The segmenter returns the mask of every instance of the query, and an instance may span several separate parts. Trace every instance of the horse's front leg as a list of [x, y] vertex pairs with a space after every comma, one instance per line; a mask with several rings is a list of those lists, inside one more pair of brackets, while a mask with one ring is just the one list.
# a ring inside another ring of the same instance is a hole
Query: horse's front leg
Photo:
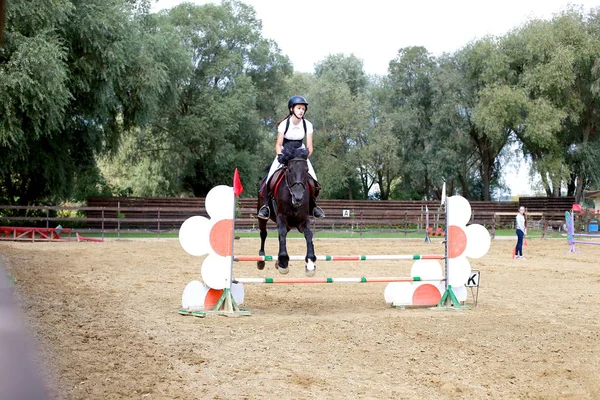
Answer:
[[308, 226], [304, 228], [304, 236], [306, 241], [307, 251], [305, 259], [306, 264], [305, 265], [305, 271], [306, 275], [311, 277], [316, 274], [316, 265], [315, 263], [317, 258], [314, 252], [313, 237], [313, 233]]
[[278, 259], [276, 263], [277, 268], [281, 274], [287, 274], [289, 271], [289, 256], [287, 252], [286, 241], [288, 230], [286, 221], [278, 215], [277, 220], [279, 239], [279, 246]]
[[[264, 247], [267, 236], [267, 228], [266, 230], [267, 221], [265, 220], [259, 219], [259, 227], [261, 243], [259, 254], [261, 256], [265, 256], [265, 252]], [[265, 266], [265, 262], [264, 260], [262, 261], [257, 261], [257, 267], [259, 270], [263, 270]]]

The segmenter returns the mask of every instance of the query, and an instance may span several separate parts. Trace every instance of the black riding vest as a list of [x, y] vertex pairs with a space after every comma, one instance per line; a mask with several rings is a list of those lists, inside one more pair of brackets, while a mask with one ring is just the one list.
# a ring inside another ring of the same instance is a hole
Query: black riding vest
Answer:
[[[290, 148], [295, 149], [301, 147], [303, 142], [302, 140], [291, 140], [284, 137], [283, 140], [283, 146], [287, 148]], [[289, 128], [291, 116], [286, 119], [286, 127], [284, 132], [284, 136], [286, 134]], [[305, 121], [303, 117], [302, 121], [304, 129], [305, 135], [306, 138], [307, 130], [306, 121]]]

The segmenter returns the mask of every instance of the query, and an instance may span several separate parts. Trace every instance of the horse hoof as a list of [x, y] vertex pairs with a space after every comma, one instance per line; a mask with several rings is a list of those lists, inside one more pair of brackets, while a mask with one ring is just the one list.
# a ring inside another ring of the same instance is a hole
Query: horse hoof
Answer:
[[257, 267], [259, 270], [263, 270], [265, 267], [265, 262], [263, 261], [258, 261], [257, 263]]
[[288, 274], [289, 270], [289, 266], [288, 268], [283, 268], [278, 266], [278, 270], [280, 273], [281, 274]]
[[308, 261], [306, 265], [305, 266], [305, 272], [306, 276], [311, 277], [315, 276], [316, 272], [316, 266], [312, 261]]

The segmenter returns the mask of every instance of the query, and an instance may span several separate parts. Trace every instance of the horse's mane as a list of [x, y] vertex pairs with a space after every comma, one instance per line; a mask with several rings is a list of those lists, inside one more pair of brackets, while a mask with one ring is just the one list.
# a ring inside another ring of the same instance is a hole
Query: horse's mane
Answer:
[[304, 148], [305, 147], [297, 148], [289, 148], [284, 146], [282, 149], [283, 161], [283, 165], [287, 165], [290, 160], [296, 158], [308, 159], [308, 149]]

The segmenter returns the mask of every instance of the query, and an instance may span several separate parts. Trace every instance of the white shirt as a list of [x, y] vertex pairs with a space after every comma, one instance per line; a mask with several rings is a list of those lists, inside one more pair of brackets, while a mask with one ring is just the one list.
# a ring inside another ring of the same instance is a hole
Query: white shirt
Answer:
[[520, 213], [516, 215], [516, 229], [518, 229], [524, 232], [526, 232], [525, 224], [525, 220], [524, 216]]
[[[289, 140], [301, 140], [305, 138], [304, 125], [301, 119], [297, 125], [290, 119], [289, 127], [287, 131], [283, 137]], [[305, 119], [306, 125], [306, 135], [313, 135], [313, 127], [312, 123]], [[282, 134], [285, 132], [287, 121], [284, 121], [279, 124], [278, 129], [278, 133]]]

